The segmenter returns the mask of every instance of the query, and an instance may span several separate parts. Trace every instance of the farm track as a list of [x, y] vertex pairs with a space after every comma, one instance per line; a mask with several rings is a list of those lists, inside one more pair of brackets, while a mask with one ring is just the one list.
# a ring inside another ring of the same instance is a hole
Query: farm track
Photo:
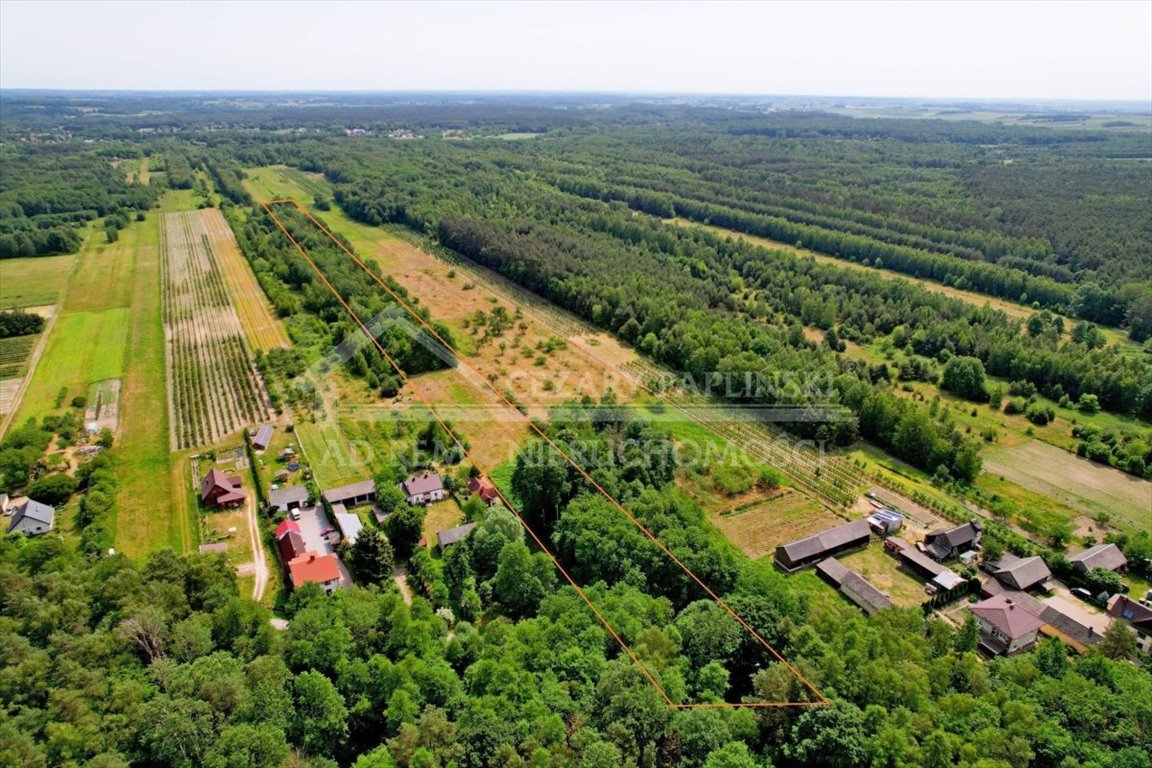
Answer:
[[221, 275], [219, 265], [209, 239], [205, 215], [199, 211], [164, 214], [161, 229], [164, 325], [169, 375], [169, 398], [172, 426], [170, 440], [173, 450], [216, 443], [243, 427], [269, 418], [270, 410], [264, 388], [243, 335], [243, 329]]

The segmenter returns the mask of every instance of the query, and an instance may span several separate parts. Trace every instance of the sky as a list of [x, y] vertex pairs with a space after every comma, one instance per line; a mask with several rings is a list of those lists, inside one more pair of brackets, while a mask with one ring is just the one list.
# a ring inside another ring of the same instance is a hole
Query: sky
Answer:
[[0, 1], [0, 88], [216, 90], [522, 90], [825, 95], [840, 96], [1152, 100], [1152, 2], [740, 2], [424, 2], [36, 2]]

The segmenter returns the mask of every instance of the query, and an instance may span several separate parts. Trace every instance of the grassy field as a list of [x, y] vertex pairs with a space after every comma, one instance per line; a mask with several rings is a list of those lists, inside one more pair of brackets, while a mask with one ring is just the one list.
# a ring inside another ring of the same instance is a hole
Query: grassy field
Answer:
[[1090, 516], [1107, 513], [1117, 522], [1131, 528], [1147, 527], [1152, 519], [1152, 483], [1038, 442], [1033, 442], [1011, 448], [987, 452], [984, 464], [986, 472], [1009, 480], [1041, 496], [1056, 500]]
[[0, 259], [0, 310], [48, 305], [56, 303], [77, 257], [74, 253], [64, 255], [9, 259]]
[[167, 405], [164, 336], [161, 314], [161, 274], [159, 244], [160, 216], [150, 216], [149, 221], [134, 226], [143, 228], [132, 269], [131, 320], [129, 344], [132, 351], [121, 394], [121, 437], [119, 447], [121, 485], [113, 531], [118, 547], [130, 556], [141, 556], [154, 549], [169, 545], [178, 552], [192, 552], [198, 540], [198, 522], [187, 510], [181, 460], [169, 452], [169, 414]]
[[436, 533], [458, 525], [463, 522], [463, 512], [453, 497], [449, 497], [443, 501], [428, 505], [424, 523], [423, 536], [428, 547], [432, 548], [436, 546]]
[[923, 584], [899, 568], [896, 560], [884, 552], [880, 545], [870, 545], [865, 549], [837, 558], [847, 567], [857, 572], [879, 590], [888, 594], [896, 605], [903, 608], [920, 606], [927, 599]]
[[771, 554], [778, 545], [816, 533], [844, 522], [841, 518], [801, 492], [788, 488], [781, 488], [769, 498], [755, 503], [749, 507], [710, 515], [711, 522], [734, 544], [750, 557], [755, 558]]

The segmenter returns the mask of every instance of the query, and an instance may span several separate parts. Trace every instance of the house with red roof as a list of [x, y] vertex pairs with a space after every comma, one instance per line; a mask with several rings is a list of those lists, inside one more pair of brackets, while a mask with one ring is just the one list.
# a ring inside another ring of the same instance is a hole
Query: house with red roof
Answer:
[[1035, 646], [1039, 630], [1047, 623], [1004, 594], [999, 594], [972, 605], [968, 608], [979, 621], [981, 648], [992, 655], [1011, 655], [1028, 650]]
[[339, 565], [339, 560], [335, 554], [319, 554], [310, 550], [288, 562], [288, 576], [294, 590], [307, 583], [318, 583], [324, 591], [329, 594], [342, 587], [342, 576]]
[[491, 506], [496, 500], [498, 496], [496, 489], [487, 479], [477, 476], [470, 479], [467, 487], [471, 493], [479, 496], [487, 506]]
[[290, 519], [285, 519], [275, 528], [274, 538], [280, 559], [286, 570], [290, 562], [306, 553], [306, 547], [298, 524]]
[[241, 487], [242, 482], [240, 477], [227, 475], [214, 467], [202, 480], [200, 488], [200, 500], [205, 506], [222, 508], [237, 507], [245, 501], [245, 495]]

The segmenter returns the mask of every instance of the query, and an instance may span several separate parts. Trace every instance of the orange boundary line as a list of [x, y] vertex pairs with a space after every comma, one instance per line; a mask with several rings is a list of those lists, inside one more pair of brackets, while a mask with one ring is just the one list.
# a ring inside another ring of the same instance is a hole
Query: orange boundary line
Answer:
[[[820, 700], [811, 702], [675, 703], [664, 689], [572, 578], [497, 486], [493, 488], [532, 538], [667, 702], [673, 708], [708, 708], [822, 706], [830, 702], [819, 690], [662, 543], [657, 537], [597, 482], [538, 426], [480, 374], [476, 369], [453, 353], [458, 361], [475, 373], [498, 398], [522, 416], [529, 426], [573, 467], [602, 495], [619, 510], [750, 634]], [[479, 467], [461, 441], [440, 417], [427, 398], [423, 396], [404, 372], [335, 289], [312, 259], [288, 231], [269, 206], [277, 204], [290, 204], [303, 214], [356, 263], [423, 327], [451, 352], [453, 348], [424, 319], [305, 208], [293, 198], [262, 203], [263, 208], [306, 260], [337, 299], [405, 382], [410, 385], [421, 401], [473, 465]]]

